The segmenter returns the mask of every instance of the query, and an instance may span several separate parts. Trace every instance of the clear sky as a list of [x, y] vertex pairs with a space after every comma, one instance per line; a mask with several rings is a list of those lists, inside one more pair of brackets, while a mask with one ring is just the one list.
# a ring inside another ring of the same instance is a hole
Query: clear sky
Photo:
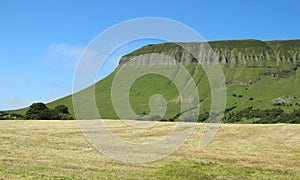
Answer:
[[[207, 40], [236, 39], [258, 39], [262, 40], [285, 39], [300, 39], [300, 9], [300, 1], [296, 0], [209, 0], [205, 1], [197, 0], [151, 0], [147, 1], [137, 0], [86, 0], [0, 0], [0, 60], [1, 64], [0, 79], [0, 109], [3, 110], [23, 107], [37, 101], [48, 102], [66, 95], [71, 94], [74, 70], [82, 50], [86, 47], [93, 38], [107, 28], [123, 21], [143, 17], [160, 17], [173, 19], [185, 24], [196, 30]], [[115, 53], [114, 57], [99, 78], [103, 77], [114, 69], [118, 62], [119, 57], [149, 42], [142, 41], [133, 43]]]

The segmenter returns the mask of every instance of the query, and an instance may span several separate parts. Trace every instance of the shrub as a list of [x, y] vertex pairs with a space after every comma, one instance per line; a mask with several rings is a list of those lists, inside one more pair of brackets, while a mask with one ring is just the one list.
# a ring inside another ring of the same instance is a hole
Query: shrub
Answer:
[[64, 105], [57, 105], [54, 109], [58, 111], [59, 113], [66, 114], [70, 114], [68, 110], [68, 107]]
[[60, 113], [59, 115], [59, 119], [62, 120], [73, 120], [74, 119], [73, 116], [72, 116], [69, 114], [64, 114]]
[[207, 112], [203, 112], [205, 113], [199, 114], [197, 122], [205, 122], [209, 117], [209, 113]]
[[12, 120], [21, 120], [25, 119], [23, 115], [14, 113], [10, 113], [8, 117], [7, 118], [7, 119]]
[[184, 122], [197, 122], [198, 120], [198, 118], [194, 117], [185, 117], [184, 120]]
[[162, 118], [158, 115], [154, 115], [150, 117], [149, 120], [152, 121], [160, 121], [161, 119]]
[[39, 119], [44, 120], [58, 120], [60, 119], [59, 112], [55, 109], [48, 109], [44, 110], [39, 113], [38, 114]]
[[59, 105], [57, 106], [53, 109], [48, 109], [48, 108], [45, 104], [41, 103], [33, 103], [29, 108], [29, 109], [26, 113], [26, 119], [39, 120], [70, 120], [74, 118], [69, 114], [68, 107], [67, 107], [64, 105]]
[[37, 115], [43, 111], [47, 110], [48, 108], [45, 104], [38, 102], [40, 103], [34, 103], [30, 106], [28, 111], [26, 113], [26, 119], [39, 119], [39, 115]]
[[268, 109], [263, 110], [259, 109], [253, 109], [253, 107], [249, 107], [241, 111], [234, 112], [230, 112], [224, 115], [223, 121], [229, 123], [233, 123], [249, 119], [258, 119], [253, 122], [254, 123], [266, 124], [275, 123], [300, 123], [300, 109], [296, 110], [295, 110], [289, 114], [285, 113], [282, 109], [278, 108]]

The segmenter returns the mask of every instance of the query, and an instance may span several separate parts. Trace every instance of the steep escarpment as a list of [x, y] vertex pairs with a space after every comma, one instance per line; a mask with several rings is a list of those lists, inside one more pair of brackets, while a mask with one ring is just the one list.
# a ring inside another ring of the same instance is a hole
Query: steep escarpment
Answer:
[[[293, 65], [297, 65], [300, 61], [300, 40], [274, 41], [245, 40], [230, 40], [228, 41], [214, 41], [208, 42], [212, 49], [217, 60], [221, 63], [225, 65], [237, 66], [241, 65], [245, 66], [278, 66], [282, 62], [287, 62]], [[174, 43], [165, 43], [163, 44], [151, 44], [143, 47], [121, 58], [120, 64], [124, 64], [131, 59], [136, 56], [144, 54], [153, 53], [168, 55], [174, 58], [179, 62], [198, 62], [200, 61], [178, 44]], [[197, 43], [190, 43], [195, 44], [201, 47], [204, 43], [201, 42]]]

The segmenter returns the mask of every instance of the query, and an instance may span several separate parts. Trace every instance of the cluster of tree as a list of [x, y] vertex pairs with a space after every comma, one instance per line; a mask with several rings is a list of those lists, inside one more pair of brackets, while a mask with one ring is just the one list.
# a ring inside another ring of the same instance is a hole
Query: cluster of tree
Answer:
[[290, 113], [285, 113], [282, 109], [278, 108], [268, 109], [260, 110], [262, 109], [253, 109], [253, 107], [248, 107], [243, 110], [239, 111], [231, 112], [226, 113], [223, 119], [223, 122], [228, 123], [234, 123], [246, 120], [254, 120], [251, 122], [260, 124], [279, 123], [295, 123], [299, 124], [300, 122], [300, 109], [294, 110]]
[[58, 105], [53, 109], [49, 109], [45, 104], [41, 103], [33, 103], [29, 108], [29, 110], [27, 111], [25, 116], [24, 116], [20, 114], [13, 113], [2, 111], [0, 111], [0, 120], [25, 120], [23, 119], [32, 120], [72, 120], [73, 118], [68, 109], [69, 108], [64, 105]]
[[6, 111], [1, 111], [0, 114], [0, 120], [19, 120], [24, 119], [24, 116], [20, 114], [5, 112]]
[[38, 120], [71, 120], [74, 118], [70, 114], [67, 107], [64, 105], [57, 105], [54, 109], [50, 109], [43, 103], [34, 103], [28, 108], [30, 109], [26, 112], [25, 119]]
[[[300, 109], [296, 109], [289, 113], [284, 112], [283, 110], [279, 108], [267, 109], [262, 110], [260, 109], [253, 109], [253, 107], [248, 107], [243, 110], [239, 111], [232, 111], [228, 110], [227, 112], [225, 109], [225, 114], [222, 120], [225, 123], [235, 123], [247, 120], [250, 120], [249, 123], [251, 122], [257, 124], [262, 124], [283, 123], [291, 123], [300, 124]], [[209, 113], [207, 112], [206, 112], [199, 114], [197, 122], [207, 122], [207, 121], [209, 117]]]
[[[300, 109], [296, 109], [289, 113], [284, 112], [281, 108], [265, 109], [255, 109], [251, 106], [244, 109], [240, 111], [232, 111], [238, 107], [233, 105], [232, 107], [225, 109], [225, 114], [222, 119], [222, 122], [227, 123], [236, 123], [244, 121], [248, 123], [259, 124], [266, 124], [283, 123], [300, 124]], [[186, 122], [208, 122], [209, 117], [211, 121], [218, 119], [222, 113], [214, 112], [211, 113], [205, 112], [198, 115], [198, 118], [194, 119], [193, 117], [185, 117], [184, 120]], [[148, 120], [153, 121], [166, 121], [173, 122], [179, 120], [179, 116], [193, 109], [192, 107], [191, 109], [177, 113], [174, 117], [167, 119], [162, 118], [158, 115], [151, 116]], [[143, 118], [138, 120], [144, 120]]]

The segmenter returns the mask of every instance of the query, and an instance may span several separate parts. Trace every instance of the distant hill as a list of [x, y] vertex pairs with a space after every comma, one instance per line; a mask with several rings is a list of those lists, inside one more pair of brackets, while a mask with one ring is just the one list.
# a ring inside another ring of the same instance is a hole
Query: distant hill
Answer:
[[[215, 53], [218, 60], [222, 65], [225, 76], [227, 87], [227, 109], [232, 112], [239, 111], [251, 106], [255, 109], [264, 109], [281, 108], [287, 113], [300, 108], [300, 40], [272, 41], [246, 40], [229, 40], [227, 41], [213, 41], [209, 43]], [[118, 68], [108, 76], [95, 84], [97, 105], [102, 118], [111, 119], [118, 119], [113, 107], [110, 96], [111, 92], [110, 88], [114, 77], [119, 67], [127, 62], [134, 57], [144, 54], [153, 53], [158, 53], [170, 56], [176, 59], [176, 61], [183, 63], [190, 73], [196, 83], [199, 93], [201, 105], [200, 113], [208, 112], [210, 108], [210, 87], [206, 76], [197, 59], [180, 46], [175, 43], [164, 43], [162, 44], [152, 44], [145, 46], [122, 57], [120, 60]], [[130, 95], [130, 100], [132, 108], [136, 113], [143, 116], [149, 114], [150, 110], [148, 104], [149, 98], [154, 94], [163, 94], [168, 104], [167, 112], [164, 119], [171, 119], [179, 112], [180, 106], [179, 93], [170, 80], [159, 75], [149, 74], [138, 79], [131, 88]], [[68, 96], [48, 104], [50, 108], [60, 104], [63, 104], [69, 107], [71, 113], [73, 114], [72, 101], [72, 96]], [[26, 109], [22, 109], [14, 112], [25, 114]], [[201, 45], [201, 43], [193, 43], [196, 45]]]

